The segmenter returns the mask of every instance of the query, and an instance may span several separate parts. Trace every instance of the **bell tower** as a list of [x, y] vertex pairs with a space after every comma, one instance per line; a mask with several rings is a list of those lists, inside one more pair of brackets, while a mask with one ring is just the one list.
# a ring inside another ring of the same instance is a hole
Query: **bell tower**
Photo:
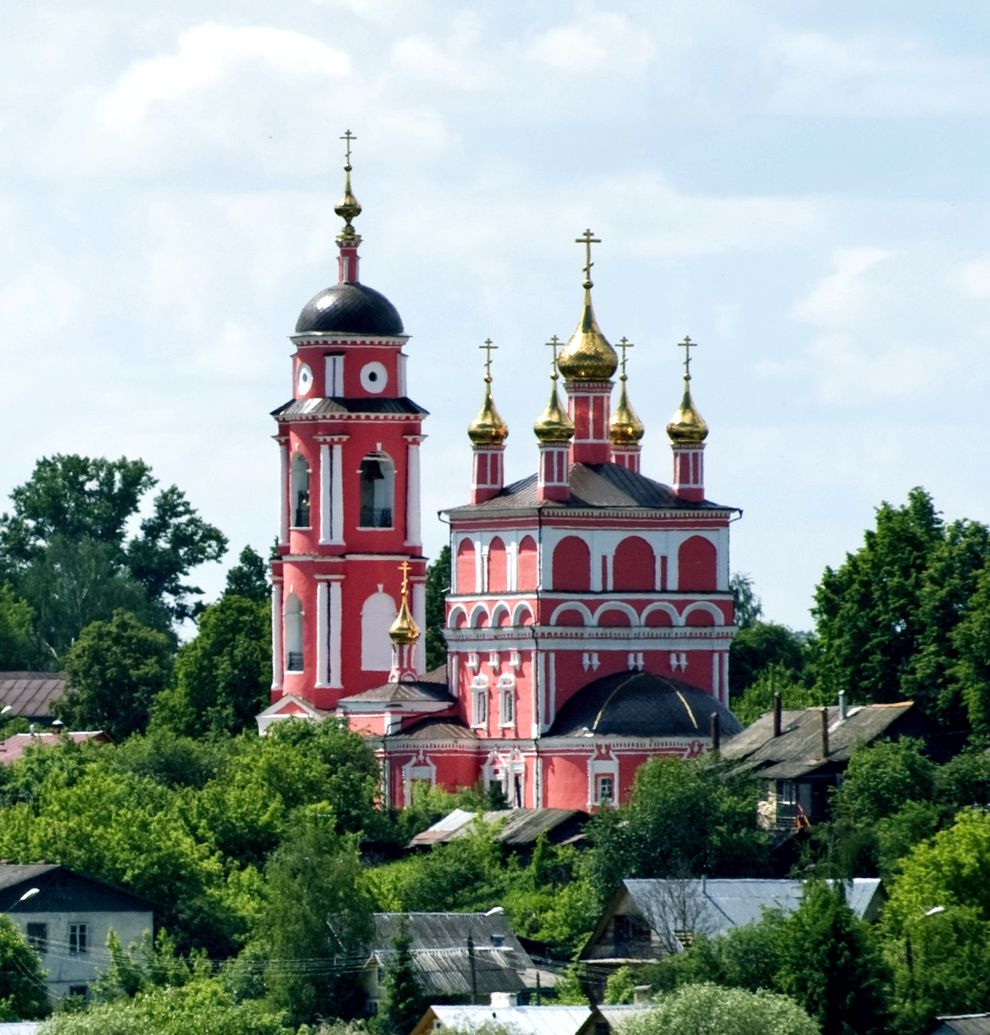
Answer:
[[[421, 628], [425, 623], [425, 569], [420, 530], [420, 451], [425, 410], [406, 396], [406, 336], [398, 311], [385, 296], [360, 282], [358, 250], [362, 240], [352, 223], [363, 211], [351, 188], [351, 143], [357, 138], [345, 132], [344, 194], [334, 211], [345, 223], [336, 237], [339, 281], [315, 295], [302, 309], [295, 328], [291, 366], [292, 398], [274, 411], [280, 453], [278, 550], [272, 569], [273, 702], [290, 693], [318, 710], [333, 710], [340, 698], [385, 683], [392, 667], [388, 632], [403, 599]], [[421, 644], [408, 644], [406, 663], [422, 665]]]

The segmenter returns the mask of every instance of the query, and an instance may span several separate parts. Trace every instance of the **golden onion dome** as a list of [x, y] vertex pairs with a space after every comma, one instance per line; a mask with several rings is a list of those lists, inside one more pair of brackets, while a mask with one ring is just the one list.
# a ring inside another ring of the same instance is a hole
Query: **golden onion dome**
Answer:
[[673, 416], [667, 427], [668, 436], [674, 445], [694, 445], [701, 444], [707, 437], [709, 429], [707, 424], [695, 407], [690, 392], [690, 376], [686, 375], [684, 379], [684, 391], [680, 406]]
[[561, 404], [557, 390], [555, 378], [552, 390], [546, 407], [534, 424], [534, 431], [538, 440], [542, 444], [565, 444], [570, 441], [574, 433], [574, 424]]
[[467, 432], [472, 443], [477, 446], [492, 445], [501, 445], [509, 435], [507, 426], [495, 407], [491, 392], [491, 379], [486, 377], [486, 384], [484, 401], [477, 415], [468, 427]]
[[360, 243], [360, 237], [351, 225], [353, 220], [362, 213], [362, 207], [352, 191], [350, 175], [352, 170], [350, 144], [356, 138], [348, 129], [342, 139], [346, 140], [345, 183], [343, 196], [334, 209], [335, 213], [345, 221], [345, 225], [337, 239], [339, 244], [350, 243], [356, 245]]
[[408, 604], [407, 594], [404, 594], [398, 613], [388, 632], [392, 641], [398, 645], [408, 645], [417, 641], [420, 636], [420, 630], [412, 616]]
[[616, 371], [618, 364], [617, 354], [598, 326], [591, 301], [592, 280], [586, 279], [584, 283], [585, 295], [584, 307], [580, 323], [561, 353], [558, 362], [558, 369], [566, 381], [608, 381]]
[[620, 446], [629, 446], [637, 444], [643, 437], [645, 430], [644, 424], [636, 414], [628, 400], [625, 375], [623, 376], [618, 404], [610, 422], [610, 439], [613, 445]]

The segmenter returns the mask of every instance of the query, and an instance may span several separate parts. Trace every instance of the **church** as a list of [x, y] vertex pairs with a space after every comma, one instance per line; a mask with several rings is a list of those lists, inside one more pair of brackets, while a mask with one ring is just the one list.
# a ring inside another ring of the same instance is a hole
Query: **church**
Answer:
[[345, 194], [334, 210], [344, 223], [338, 235], [338, 280], [304, 305], [292, 336], [293, 398], [274, 411], [280, 456], [278, 556], [273, 565], [271, 705], [257, 717], [260, 732], [281, 719], [339, 717], [368, 738], [381, 763], [383, 800], [401, 808], [422, 784], [444, 788], [498, 784], [511, 807], [597, 809], [625, 800], [639, 765], [653, 756], [696, 757], [741, 728], [729, 709], [728, 653], [735, 626], [729, 580], [729, 529], [739, 509], [710, 502], [705, 496], [704, 453], [708, 427], [691, 398], [691, 338], [685, 338], [682, 398], [668, 426], [673, 468], [669, 486], [640, 472], [640, 446], [645, 430], [628, 397], [625, 338], [614, 349], [597, 323], [592, 300], [593, 233], [585, 230], [583, 280], [575, 296], [576, 330], [567, 342], [548, 342], [549, 397], [530, 442], [536, 473], [510, 485], [503, 478], [507, 428], [496, 407], [489, 340], [481, 408], [468, 427], [473, 463], [465, 475], [465, 502], [444, 514], [450, 528], [451, 580], [445, 607], [446, 666], [424, 673], [425, 578], [420, 515], [420, 453], [427, 410], [406, 395], [407, 336], [399, 313], [384, 295], [360, 282], [356, 219], [362, 210], [351, 188], [350, 132], [346, 134]]

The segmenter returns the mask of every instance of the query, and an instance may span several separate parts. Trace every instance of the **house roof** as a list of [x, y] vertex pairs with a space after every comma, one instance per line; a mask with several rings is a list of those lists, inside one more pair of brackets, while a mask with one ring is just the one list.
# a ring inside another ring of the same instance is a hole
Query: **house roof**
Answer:
[[558, 1005], [546, 1006], [432, 1005], [425, 1016], [412, 1030], [412, 1035], [452, 1028], [464, 1031], [475, 1031], [486, 1021], [519, 1035], [572, 1035], [592, 1029], [589, 1024], [597, 1015], [589, 1006]]
[[16, 734], [0, 741], [0, 765], [10, 764], [22, 757], [28, 748], [41, 746], [53, 747], [70, 740], [76, 743], [89, 741], [99, 743], [111, 743], [109, 736], [102, 731], [76, 731], [78, 732], [42, 733], [28, 733]]
[[438, 702], [451, 705], [455, 702], [444, 685], [423, 679], [410, 682], [390, 682], [344, 698], [338, 703], [346, 711], [349, 703], [367, 703], [394, 704], [420, 702]]
[[[585, 952], [599, 940], [609, 919], [617, 913], [627, 898], [670, 951], [680, 951], [682, 945], [677, 932], [688, 931], [695, 935], [717, 936], [735, 927], [758, 921], [766, 910], [795, 911], [800, 904], [804, 889], [804, 881], [787, 879], [739, 879], [702, 878], [681, 880], [651, 879], [628, 879], [623, 882], [585, 947]], [[856, 878], [844, 884], [847, 903], [858, 917], [870, 919], [876, 916], [880, 904], [881, 884], [879, 878]]]
[[577, 463], [571, 465], [569, 475], [569, 496], [563, 500], [539, 500], [537, 493], [537, 478], [535, 474], [503, 488], [498, 495], [479, 503], [452, 508], [446, 512], [455, 517], [467, 517], [510, 509], [628, 509], [712, 511], [721, 512], [735, 510], [707, 501], [691, 502], [678, 497], [670, 487], [616, 463], [591, 464]]
[[52, 705], [66, 693], [66, 675], [61, 673], [10, 671], [0, 673], [0, 707], [10, 705], [11, 715], [36, 720], [49, 720], [54, 716]]
[[451, 741], [464, 740], [473, 741], [478, 739], [474, 732], [464, 723], [459, 719], [427, 718], [418, 721], [393, 734], [388, 735], [389, 740], [400, 738], [419, 741]]
[[990, 1035], [990, 1014], [986, 1013], [944, 1016], [938, 1017], [939, 1025], [933, 1030], [932, 1035]]
[[417, 973], [426, 994], [447, 996], [470, 994], [472, 990], [471, 961], [468, 951], [468, 938], [473, 944], [475, 985], [478, 995], [501, 991], [521, 991], [525, 986], [521, 975], [534, 965], [502, 914], [487, 915], [482, 913], [380, 913], [374, 915], [374, 948], [371, 956], [386, 970], [394, 953], [394, 945], [401, 917], [406, 916], [412, 941], [411, 949]]
[[370, 415], [419, 416], [427, 415], [428, 411], [406, 397], [396, 398], [392, 397], [382, 398], [363, 397], [359, 398], [330, 398], [308, 397], [297, 400], [290, 400], [272, 412], [272, 416], [282, 419], [317, 419], [339, 417], [347, 415]]
[[839, 707], [826, 708], [828, 731], [828, 757], [823, 754], [821, 708], [787, 709], [781, 711], [781, 733], [775, 737], [773, 731], [773, 713], [769, 711], [740, 733], [723, 740], [720, 754], [724, 760], [738, 762], [738, 769], [754, 771], [767, 779], [795, 779], [828, 765], [846, 764], [854, 747], [861, 743], [869, 743], [890, 732], [891, 727], [911, 711], [914, 702], [902, 702], [848, 707], [845, 720], [841, 719]]
[[[78, 873], [58, 864], [39, 863], [29, 864], [0, 863], [0, 912], [15, 913], [80, 911], [103, 912], [134, 911], [151, 912], [153, 907], [150, 902], [136, 895], [99, 880]], [[22, 901], [21, 894], [35, 888], [39, 891]]]
[[445, 843], [468, 834], [479, 815], [487, 822], [499, 824], [495, 836], [496, 840], [511, 846], [524, 846], [533, 844], [542, 834], [549, 834], [565, 824], [578, 823], [588, 818], [588, 814], [579, 810], [540, 808], [536, 809], [521, 808], [478, 813], [463, 809], [456, 809], [410, 840], [407, 847], [426, 847], [439, 843]]

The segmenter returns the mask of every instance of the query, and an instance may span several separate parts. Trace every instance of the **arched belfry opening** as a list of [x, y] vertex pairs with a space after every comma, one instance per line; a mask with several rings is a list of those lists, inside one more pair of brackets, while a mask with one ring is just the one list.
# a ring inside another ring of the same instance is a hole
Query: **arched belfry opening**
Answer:
[[377, 451], [367, 454], [362, 460], [359, 474], [360, 486], [360, 526], [364, 528], [394, 528], [394, 493], [395, 469], [391, 458], [383, 452]]

